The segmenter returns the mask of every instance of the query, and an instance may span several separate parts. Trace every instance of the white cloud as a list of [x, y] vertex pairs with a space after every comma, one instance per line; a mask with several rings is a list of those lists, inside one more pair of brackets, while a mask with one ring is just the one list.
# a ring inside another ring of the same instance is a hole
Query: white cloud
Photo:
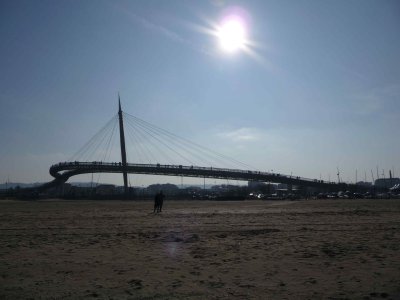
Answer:
[[263, 134], [260, 129], [252, 128], [248, 128], [244, 127], [231, 131], [223, 132], [216, 134], [219, 136], [230, 140], [234, 142], [243, 142], [256, 141], [260, 140]]

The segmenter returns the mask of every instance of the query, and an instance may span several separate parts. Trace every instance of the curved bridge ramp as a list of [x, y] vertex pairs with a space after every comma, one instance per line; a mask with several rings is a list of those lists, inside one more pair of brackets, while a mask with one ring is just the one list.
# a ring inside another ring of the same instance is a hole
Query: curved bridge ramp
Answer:
[[277, 173], [273, 173], [257, 171], [236, 169], [230, 169], [207, 167], [194, 166], [174, 165], [152, 164], [128, 164], [124, 166], [120, 163], [92, 162], [62, 162], [54, 165], [50, 167], [50, 174], [56, 179], [42, 186], [44, 188], [48, 188], [66, 182], [70, 177], [81, 174], [98, 173], [121, 173], [125, 171], [128, 173], [139, 174], [177, 176], [222, 179], [282, 183], [292, 185], [323, 188], [340, 189], [344, 190], [351, 185], [343, 183], [339, 184], [332, 182], [328, 182], [321, 180], [292, 176], [284, 175]]

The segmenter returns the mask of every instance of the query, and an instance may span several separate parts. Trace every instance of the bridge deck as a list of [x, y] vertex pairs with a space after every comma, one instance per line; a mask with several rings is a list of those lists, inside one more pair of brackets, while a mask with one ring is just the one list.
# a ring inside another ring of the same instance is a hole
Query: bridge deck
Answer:
[[158, 164], [127, 164], [125, 168], [121, 163], [95, 162], [64, 162], [53, 165], [50, 169], [50, 174], [60, 181], [67, 181], [69, 177], [80, 174], [93, 173], [122, 173], [124, 170], [129, 173], [157, 175], [178, 176], [222, 179], [282, 183], [293, 185], [315, 187], [330, 187], [338, 188], [339, 186], [344, 189], [349, 185], [343, 183], [341, 184], [314, 179], [310, 179], [296, 176], [290, 176], [277, 173], [273, 173], [249, 170], [232, 169], [208, 167]]

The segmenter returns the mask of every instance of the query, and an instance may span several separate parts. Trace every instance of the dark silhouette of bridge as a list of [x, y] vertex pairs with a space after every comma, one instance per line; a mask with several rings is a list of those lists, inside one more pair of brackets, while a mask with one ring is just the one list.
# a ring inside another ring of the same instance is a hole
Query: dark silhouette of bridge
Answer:
[[[128, 163], [125, 165], [116, 162], [114, 163], [98, 162], [66, 162], [55, 164], [50, 167], [50, 173], [56, 180], [47, 184], [47, 187], [54, 186], [66, 182], [70, 177], [81, 174], [94, 173], [119, 173], [126, 172], [126, 173], [141, 174], [175, 176], [194, 177], [207, 178], [237, 180], [282, 183], [293, 185], [313, 187], [337, 187], [338, 184], [321, 180], [290, 176], [273, 173], [248, 170], [219, 168], [195, 166], [174, 165], [152, 164], [132, 164]], [[341, 187], [346, 186], [343, 183]]]
[[100, 173], [123, 173], [123, 178], [125, 195], [128, 191], [128, 185], [127, 174], [141, 174], [208, 178], [234, 180], [283, 183], [290, 186], [307, 187], [315, 187], [326, 191], [353, 190], [362, 188], [358, 186], [344, 183], [329, 182], [322, 180], [305, 178], [297, 176], [286, 175], [270, 172], [265, 172], [243, 169], [205, 167], [193, 165], [151, 164], [127, 163], [125, 144], [124, 122], [120, 99], [119, 104], [118, 116], [121, 156], [121, 162], [104, 162], [100, 161], [86, 162], [72, 161], [74, 162], [61, 162], [50, 167], [50, 173], [54, 178], [54, 180], [41, 186], [40, 189], [45, 189], [59, 185], [66, 182], [70, 177], [81, 174]]
[[[52, 165], [49, 171], [54, 180], [34, 188], [37, 191], [42, 191], [62, 184], [68, 181], [70, 177], [82, 174], [107, 173], [122, 173], [123, 177], [125, 195], [128, 195], [128, 174], [144, 174], [169, 176], [192, 177], [222, 179], [248, 181], [279, 183], [283, 183], [289, 186], [306, 187], [313, 187], [323, 191], [358, 190], [369, 190], [370, 188], [363, 187], [352, 184], [330, 182], [322, 180], [312, 179], [270, 172], [265, 172], [248, 169], [205, 167], [194, 165], [185, 165], [165, 164], [155, 163], [157, 164], [128, 163], [125, 144], [124, 119], [120, 99], [119, 100], [118, 120], [121, 156], [121, 162], [87, 161], [74, 161], [62, 162]], [[148, 134], [152, 135], [153, 127], [149, 127]], [[171, 137], [175, 134], [169, 134]]]

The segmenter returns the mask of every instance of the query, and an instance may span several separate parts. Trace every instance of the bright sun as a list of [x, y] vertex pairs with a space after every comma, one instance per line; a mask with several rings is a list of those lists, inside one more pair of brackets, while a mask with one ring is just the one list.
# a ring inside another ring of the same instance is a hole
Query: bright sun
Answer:
[[246, 34], [244, 24], [239, 19], [235, 18], [229, 18], [224, 21], [218, 29], [217, 36], [219, 40], [220, 46], [224, 51], [229, 52], [235, 52], [240, 49], [244, 48], [246, 41]]

